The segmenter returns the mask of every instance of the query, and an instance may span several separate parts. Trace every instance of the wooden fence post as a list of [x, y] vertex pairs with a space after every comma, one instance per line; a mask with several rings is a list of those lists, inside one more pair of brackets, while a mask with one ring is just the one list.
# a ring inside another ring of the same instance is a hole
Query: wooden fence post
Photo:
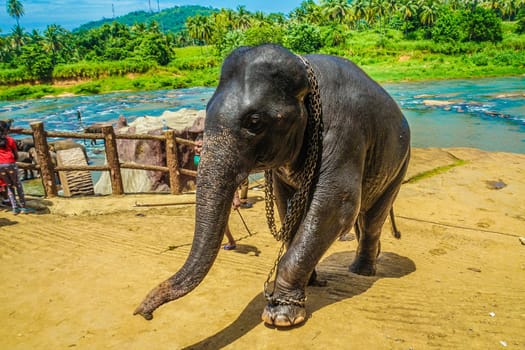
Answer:
[[178, 152], [176, 138], [174, 130], [169, 130], [164, 133], [166, 140], [166, 161], [169, 174], [170, 189], [172, 194], [180, 194], [182, 190], [181, 185], [179, 168], [178, 159]]
[[40, 167], [41, 177], [46, 197], [54, 197], [58, 195], [55, 179], [55, 175], [54, 166], [49, 152], [49, 148], [43, 122], [35, 122], [30, 124], [33, 131], [33, 136], [38, 159], [38, 163]]
[[104, 135], [105, 145], [105, 149], [107, 164], [109, 166], [110, 170], [109, 169], [110, 174], [112, 190], [112, 195], [120, 195], [124, 194], [123, 186], [120, 168], [120, 164], [118, 154], [115, 134], [112, 126], [104, 126], [101, 128]]

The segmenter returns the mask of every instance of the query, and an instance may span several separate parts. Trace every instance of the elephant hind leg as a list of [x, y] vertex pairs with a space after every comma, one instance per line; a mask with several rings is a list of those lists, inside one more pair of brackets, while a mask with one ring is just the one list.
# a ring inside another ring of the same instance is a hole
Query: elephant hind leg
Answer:
[[319, 279], [318, 278], [315, 268], [314, 270], [310, 276], [310, 278], [308, 282], [308, 286], [312, 286], [323, 287], [327, 285], [327, 280], [323, 280]]
[[378, 200], [374, 203], [372, 207], [365, 212], [359, 213], [355, 226], [358, 245], [356, 256], [350, 267], [350, 271], [357, 274], [368, 276], [372, 276], [376, 274], [376, 264], [377, 258], [381, 250], [380, 241], [381, 229], [386, 219], [390, 214], [392, 222], [393, 233], [396, 238], [400, 238], [400, 234], [395, 224], [393, 217], [393, 203], [398, 193], [409, 162], [405, 162], [404, 166], [394, 181], [389, 186]]

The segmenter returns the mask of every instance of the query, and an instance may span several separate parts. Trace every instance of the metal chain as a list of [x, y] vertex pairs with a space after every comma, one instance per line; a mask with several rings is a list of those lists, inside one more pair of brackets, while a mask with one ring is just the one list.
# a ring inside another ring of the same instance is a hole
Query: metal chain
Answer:
[[273, 192], [273, 170], [265, 170], [265, 205], [267, 222], [270, 230], [275, 239], [282, 242], [277, 258], [264, 284], [264, 292], [267, 300], [273, 302], [278, 302], [279, 304], [288, 303], [299, 305], [304, 305], [305, 299], [284, 301], [273, 298], [273, 292], [275, 289], [275, 280], [271, 294], [268, 290], [269, 282], [276, 270], [279, 262], [283, 254], [286, 243], [290, 240], [292, 231], [303, 216], [308, 203], [311, 192], [312, 183], [315, 177], [322, 141], [323, 126], [321, 101], [318, 82], [311, 64], [303, 56], [298, 56], [305, 66], [307, 73], [310, 87], [310, 91], [306, 98], [306, 105], [308, 109], [308, 119], [305, 138], [308, 142], [305, 163], [303, 168], [297, 177], [299, 187], [288, 202], [285, 217], [279, 231], [277, 231], [275, 221], [274, 208], [275, 196]]

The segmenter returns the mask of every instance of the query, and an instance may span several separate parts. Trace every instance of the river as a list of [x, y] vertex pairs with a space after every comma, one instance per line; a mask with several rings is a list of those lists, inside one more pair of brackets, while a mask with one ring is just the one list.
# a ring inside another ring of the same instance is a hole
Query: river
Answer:
[[[398, 103], [408, 119], [412, 132], [412, 146], [417, 147], [472, 147], [490, 151], [501, 151], [525, 154], [525, 77], [494, 78], [434, 81], [387, 84], [382, 84]], [[14, 119], [14, 126], [28, 128], [30, 123], [36, 121], [44, 121], [46, 130], [63, 131], [81, 131], [83, 126], [98, 122], [114, 120], [123, 114], [130, 121], [141, 116], [159, 116], [166, 110], [175, 111], [182, 108], [204, 109], [214, 90], [213, 88], [192, 88], [186, 89], [139, 92], [122, 92], [90, 96], [79, 96], [17, 101], [0, 101], [0, 119]], [[82, 123], [76, 118], [79, 110], [82, 115]], [[88, 147], [92, 156], [96, 157], [94, 148]]]

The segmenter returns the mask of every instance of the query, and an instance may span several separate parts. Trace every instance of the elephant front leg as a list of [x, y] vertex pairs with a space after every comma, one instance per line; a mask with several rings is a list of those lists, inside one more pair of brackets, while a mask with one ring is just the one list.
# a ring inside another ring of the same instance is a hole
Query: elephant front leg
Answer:
[[[345, 228], [348, 229], [355, 218], [352, 214], [343, 216], [339, 208], [327, 204], [310, 211], [300, 226], [297, 233], [289, 244], [288, 249], [279, 262], [274, 285], [274, 289], [262, 314], [262, 320], [267, 324], [280, 327], [294, 326], [303, 323], [306, 319], [306, 295], [305, 291], [307, 284], [313, 280], [317, 281], [314, 268], [328, 248]], [[348, 220], [341, 220], [342, 216]]]
[[[274, 289], [270, 296], [267, 296], [268, 302], [261, 316], [262, 320], [267, 324], [279, 327], [289, 327], [303, 323], [306, 319], [306, 298], [305, 289], [308, 278], [303, 282], [302, 277], [309, 274], [302, 274], [301, 278], [293, 277], [289, 273], [298, 273], [284, 267], [285, 255], [281, 260], [273, 287]], [[267, 293], [270, 291], [264, 291]]]

